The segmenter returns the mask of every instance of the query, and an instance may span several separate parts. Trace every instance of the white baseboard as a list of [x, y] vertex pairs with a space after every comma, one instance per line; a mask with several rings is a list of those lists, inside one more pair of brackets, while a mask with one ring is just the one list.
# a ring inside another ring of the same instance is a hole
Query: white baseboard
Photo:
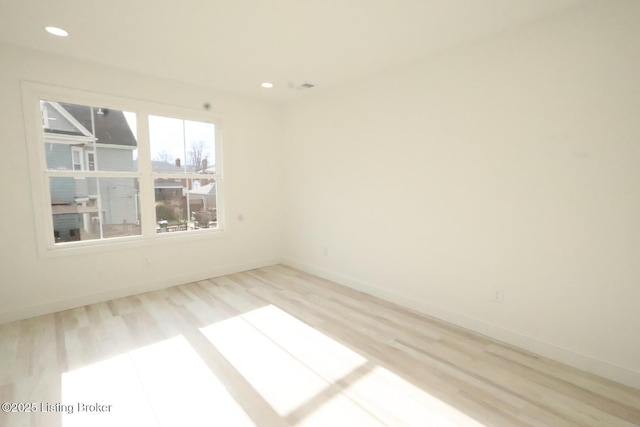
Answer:
[[274, 258], [252, 261], [218, 268], [201, 272], [177, 276], [166, 279], [158, 279], [147, 281], [130, 286], [92, 294], [84, 295], [69, 299], [52, 301], [42, 304], [20, 308], [0, 313], [0, 324], [53, 313], [87, 305], [157, 290], [225, 275], [281, 263], [279, 256]]
[[305, 272], [366, 293], [416, 311], [442, 320], [492, 338], [568, 365], [615, 381], [636, 388], [640, 388], [640, 373], [624, 367], [619, 366], [549, 343], [495, 325], [438, 307], [434, 306], [398, 293], [336, 273], [312, 266], [284, 256], [282, 262], [283, 264]]

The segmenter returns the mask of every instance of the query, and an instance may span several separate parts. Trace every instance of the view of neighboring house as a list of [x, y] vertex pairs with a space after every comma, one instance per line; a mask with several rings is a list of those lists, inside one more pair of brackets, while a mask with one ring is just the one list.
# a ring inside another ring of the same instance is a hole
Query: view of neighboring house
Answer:
[[[134, 162], [134, 153], [137, 148], [137, 141], [122, 111], [71, 104], [46, 101], [41, 102], [47, 169], [82, 172], [87, 171], [109, 171], [128, 172], [135, 171], [137, 166]], [[93, 239], [121, 235], [140, 234], [139, 221], [139, 206], [137, 180], [131, 178], [109, 177], [51, 177], [50, 190], [54, 233], [56, 242]]]
[[207, 184], [196, 187], [188, 192], [192, 210], [205, 211], [209, 211], [216, 208], [216, 190], [215, 181]]
[[[166, 173], [181, 172], [185, 171], [203, 174], [203, 179], [165, 178], [154, 179], [154, 183], [157, 219], [161, 225], [182, 224], [185, 228], [207, 228], [215, 223], [217, 218], [216, 211], [216, 188], [215, 181], [206, 178], [204, 174], [213, 174], [216, 167], [207, 167], [207, 160], [203, 160], [199, 168], [191, 164], [183, 165], [180, 159], [176, 159], [174, 163], [163, 161], [152, 161], [152, 168], [154, 172]], [[159, 227], [157, 231], [162, 231], [166, 227]]]

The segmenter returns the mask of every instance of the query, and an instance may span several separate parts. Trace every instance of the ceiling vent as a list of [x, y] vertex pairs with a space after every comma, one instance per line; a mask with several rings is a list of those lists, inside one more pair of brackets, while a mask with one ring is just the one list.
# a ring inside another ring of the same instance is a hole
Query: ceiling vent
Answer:
[[293, 82], [289, 82], [288, 86], [290, 90], [291, 89], [300, 90], [305, 90], [310, 89], [315, 87], [317, 85], [307, 82], [298, 85]]

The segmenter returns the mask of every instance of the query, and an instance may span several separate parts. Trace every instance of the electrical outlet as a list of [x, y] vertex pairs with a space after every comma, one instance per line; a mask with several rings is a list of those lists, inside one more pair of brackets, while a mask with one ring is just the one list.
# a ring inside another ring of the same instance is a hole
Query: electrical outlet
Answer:
[[501, 288], [495, 288], [493, 294], [493, 299], [495, 302], [502, 303], [504, 302], [504, 290]]

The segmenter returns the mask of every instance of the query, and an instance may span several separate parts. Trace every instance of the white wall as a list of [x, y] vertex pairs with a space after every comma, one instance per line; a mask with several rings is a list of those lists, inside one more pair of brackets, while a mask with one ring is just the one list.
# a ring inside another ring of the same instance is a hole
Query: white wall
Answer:
[[[483, 40], [424, 61], [358, 81], [292, 104], [284, 115], [273, 105], [216, 93], [206, 89], [0, 45], [0, 195], [0, 323], [115, 297], [277, 262], [282, 253], [288, 263], [640, 388], [640, 128], [637, 124], [640, 107], [640, 28], [636, 24], [640, 1], [606, 0], [531, 26]], [[210, 101], [213, 110], [224, 114], [228, 232], [221, 238], [184, 242], [161, 242], [125, 250], [88, 253], [72, 258], [39, 258], [36, 245], [20, 84], [24, 80], [193, 108]], [[504, 289], [504, 304], [490, 300], [495, 287]]]
[[[280, 110], [271, 105], [214, 93], [206, 89], [47, 55], [0, 45], [0, 192], [2, 204], [0, 224], [0, 323], [147, 290], [279, 262], [281, 251], [281, 153], [282, 115]], [[223, 113], [227, 230], [223, 237], [195, 241], [155, 240], [153, 244], [129, 249], [107, 250], [100, 253], [88, 253], [73, 257], [40, 258], [37, 251], [20, 83], [24, 80], [200, 110], [205, 102], [210, 102], [212, 112]]]
[[[285, 262], [588, 370], [640, 387], [640, 59], [639, 1], [609, 0], [589, 4], [577, 10], [444, 53], [434, 58], [345, 85], [291, 105], [285, 114], [284, 180]], [[504, 289], [504, 304], [491, 301], [494, 288]]]

